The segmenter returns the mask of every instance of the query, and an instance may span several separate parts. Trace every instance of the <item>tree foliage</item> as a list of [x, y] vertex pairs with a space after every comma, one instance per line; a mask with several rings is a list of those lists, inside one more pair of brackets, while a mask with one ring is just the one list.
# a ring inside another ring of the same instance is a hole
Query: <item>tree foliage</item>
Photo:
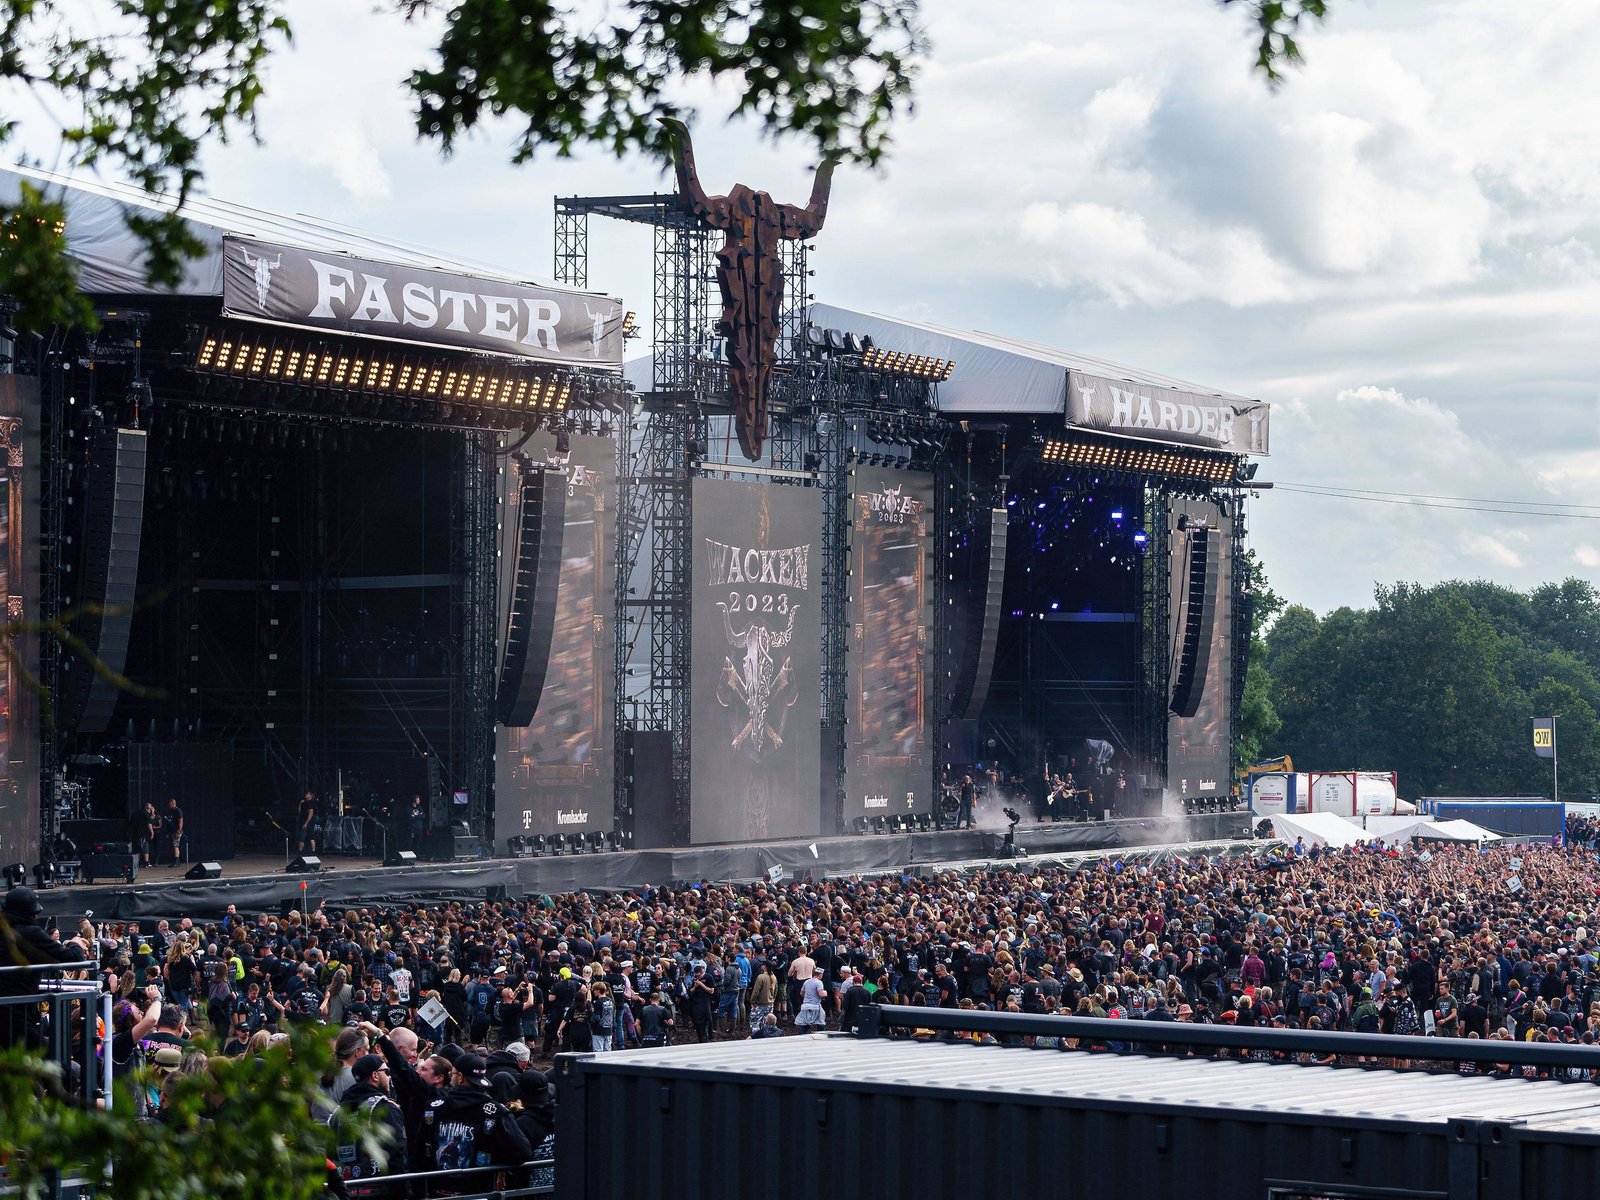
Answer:
[[[676, 80], [689, 78], [727, 83], [736, 98], [721, 118], [752, 117], [773, 137], [796, 135], [814, 142], [819, 156], [876, 165], [886, 152], [893, 120], [911, 110], [918, 67], [929, 52], [918, 0], [634, 0], [599, 7], [555, 5], [546, 0], [388, 0], [402, 18], [440, 17], [445, 31], [429, 61], [409, 74], [419, 137], [436, 140], [445, 153], [488, 117], [519, 124], [512, 161], [523, 162], [544, 147], [564, 156], [587, 144], [668, 160], [671, 146], [658, 118], [696, 116], [672, 97]], [[148, 278], [160, 286], [178, 282], [185, 261], [202, 250], [182, 222], [181, 204], [202, 185], [201, 155], [207, 140], [254, 134], [265, 65], [292, 36], [282, 0], [0, 0], [0, 82], [29, 88], [49, 111], [72, 113], [60, 129], [66, 166], [100, 165], [145, 189], [174, 196], [178, 208], [129, 218], [146, 245]], [[16, 302], [18, 325], [33, 330], [94, 320], [64, 253], [60, 198], [26, 190], [17, 202], [0, 205], [0, 294]], [[1256, 66], [1274, 86], [1300, 57], [1299, 30], [1325, 14], [1325, 0], [1218, 0], [1224, 6], [1246, 4], [1259, 35]], [[16, 121], [0, 117], [0, 146], [13, 134]]]
[[7, 1152], [7, 1169], [24, 1197], [37, 1195], [48, 1170], [106, 1182], [94, 1192], [117, 1200], [312, 1200], [323, 1195], [330, 1130], [313, 1116], [308, 1101], [333, 1058], [323, 1033], [309, 1026], [294, 1031], [292, 1043], [269, 1048], [261, 1059], [212, 1057], [205, 1071], [176, 1077], [161, 1122], [137, 1119], [129, 1090], [121, 1084], [111, 1110], [87, 1108], [63, 1090], [59, 1069], [22, 1048], [0, 1052], [0, 1144]]
[[1291, 754], [1302, 769], [1396, 769], [1405, 794], [1550, 794], [1551, 764], [1532, 755], [1529, 718], [1559, 713], [1558, 738], [1564, 795], [1600, 792], [1600, 753], [1595, 715], [1600, 711], [1600, 593], [1588, 582], [1570, 579], [1522, 593], [1483, 581], [1452, 581], [1429, 587], [1406, 583], [1377, 589], [1372, 609], [1337, 609], [1320, 618], [1301, 606], [1289, 606], [1279, 615], [1261, 646], [1268, 698], [1283, 727], [1264, 750]]

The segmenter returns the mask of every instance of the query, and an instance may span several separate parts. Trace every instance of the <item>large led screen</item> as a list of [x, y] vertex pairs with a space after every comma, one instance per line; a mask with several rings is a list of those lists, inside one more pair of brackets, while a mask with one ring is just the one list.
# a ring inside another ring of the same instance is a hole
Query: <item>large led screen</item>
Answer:
[[[614, 824], [613, 779], [614, 564], [612, 520], [615, 473], [612, 440], [571, 434], [568, 451], [560, 451], [553, 436], [542, 433], [531, 438], [523, 452], [530, 463], [566, 472], [560, 571], [547, 673], [534, 718], [526, 728], [497, 727], [496, 765], [496, 840], [502, 847], [509, 836], [612, 830]], [[503, 524], [500, 568], [503, 581], [515, 570], [518, 547], [513, 543], [516, 531], [508, 520]], [[503, 613], [510, 588], [503, 584], [501, 605]], [[516, 495], [515, 479], [507, 491]]]
[[699, 478], [693, 487], [693, 522], [691, 758], [691, 840], [694, 844], [756, 841], [816, 835], [820, 826], [820, 492], [812, 489]]
[[849, 615], [848, 710], [844, 816], [848, 823], [858, 817], [881, 817], [931, 811], [927, 686], [929, 622], [931, 475], [857, 466], [854, 472], [852, 495], [852, 566]]

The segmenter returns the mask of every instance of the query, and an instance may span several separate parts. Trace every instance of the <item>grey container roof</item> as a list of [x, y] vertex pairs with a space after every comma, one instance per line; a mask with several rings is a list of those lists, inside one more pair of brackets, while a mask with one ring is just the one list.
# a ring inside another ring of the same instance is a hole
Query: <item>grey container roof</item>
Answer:
[[888, 1039], [863, 1040], [832, 1034], [630, 1051], [595, 1056], [584, 1063], [584, 1071], [649, 1075], [722, 1074], [739, 1083], [838, 1085], [871, 1089], [960, 1091], [992, 1094], [997, 1101], [1150, 1106], [1231, 1113], [1435, 1125], [1455, 1118], [1523, 1122], [1530, 1128], [1570, 1134], [1600, 1134], [1600, 1089], [1590, 1084], [1235, 1061], [1149, 1057]]

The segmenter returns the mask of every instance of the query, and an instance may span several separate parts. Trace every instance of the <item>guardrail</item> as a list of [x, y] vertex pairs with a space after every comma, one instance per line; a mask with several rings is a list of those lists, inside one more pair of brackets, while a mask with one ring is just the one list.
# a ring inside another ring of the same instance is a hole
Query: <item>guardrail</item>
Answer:
[[[501, 1188], [492, 1186], [482, 1191], [462, 1191], [463, 1178], [488, 1175], [492, 1184], [498, 1175], [531, 1177], [535, 1170], [555, 1168], [555, 1159], [537, 1159], [513, 1166], [485, 1166], [442, 1171], [401, 1173], [345, 1182], [346, 1189], [353, 1200], [406, 1197], [412, 1200], [424, 1200], [431, 1195], [448, 1195], [454, 1200], [516, 1200], [521, 1197], [553, 1194], [553, 1184]], [[430, 1190], [430, 1184], [443, 1190]]]
[[1165, 1057], [1184, 1051], [1260, 1051], [1463, 1063], [1600, 1070], [1600, 1047], [1595, 1046], [1366, 1033], [1242, 1027], [1193, 1023], [993, 1012], [915, 1006], [869, 1005], [862, 1009], [855, 1034], [865, 1039], [922, 1029], [942, 1033], [971, 1033], [1005, 1037], [1046, 1037], [1079, 1040], [1078, 1051], [1107, 1053], [1106, 1043], [1128, 1044], [1133, 1052]]
[[[98, 1054], [99, 1040], [98, 1020], [109, 1036], [112, 1029], [112, 996], [105, 991], [97, 978], [77, 980], [52, 977], [71, 970], [95, 971], [95, 964], [87, 960], [81, 964], [31, 964], [0, 967], [0, 975], [26, 974], [38, 977], [37, 990], [25, 994], [0, 996], [0, 1045], [38, 1044], [48, 1060], [61, 1066], [71, 1083], [69, 1064], [77, 1064], [80, 1099], [91, 1104], [103, 1093], [106, 1108], [111, 1104], [112, 1067], [109, 1055]], [[49, 1021], [36, 1023], [27, 1019], [27, 1010], [44, 1005]], [[35, 1038], [35, 1031], [47, 1031], [48, 1037], [41, 1042]]]

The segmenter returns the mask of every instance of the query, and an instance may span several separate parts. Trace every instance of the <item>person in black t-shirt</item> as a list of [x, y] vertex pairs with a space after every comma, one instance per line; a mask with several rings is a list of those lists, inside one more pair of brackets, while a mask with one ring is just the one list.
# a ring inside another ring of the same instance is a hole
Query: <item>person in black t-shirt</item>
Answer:
[[297, 822], [297, 854], [316, 854], [319, 810], [317, 798], [313, 792], [307, 790], [301, 802]]
[[169, 798], [166, 810], [162, 814], [162, 861], [168, 865], [176, 865], [181, 859], [181, 851], [184, 823], [184, 814], [175, 798]]

